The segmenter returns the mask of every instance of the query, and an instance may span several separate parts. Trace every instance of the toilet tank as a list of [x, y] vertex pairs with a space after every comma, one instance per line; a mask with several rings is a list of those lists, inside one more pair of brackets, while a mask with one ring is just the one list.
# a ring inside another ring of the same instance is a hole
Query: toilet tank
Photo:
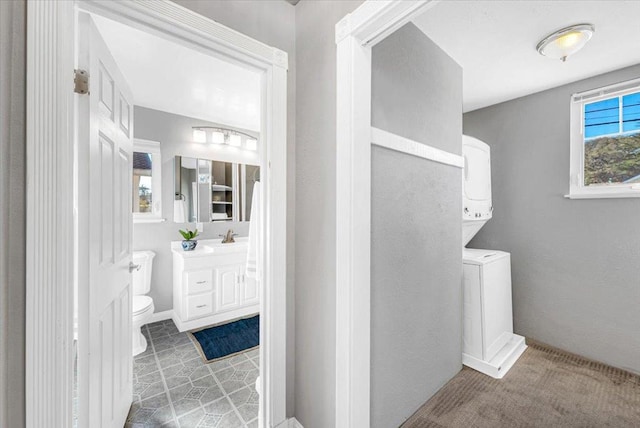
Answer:
[[491, 168], [490, 159], [490, 149], [487, 144], [473, 137], [463, 135], [462, 152], [464, 160], [462, 217], [463, 221], [463, 245], [467, 244], [492, 216]]
[[133, 295], [143, 295], [149, 293], [150, 289], [152, 270], [153, 260], [156, 254], [152, 251], [147, 250], [145, 251], [134, 251], [132, 257], [133, 264], [141, 266], [138, 270], [133, 270], [132, 286], [133, 284]]

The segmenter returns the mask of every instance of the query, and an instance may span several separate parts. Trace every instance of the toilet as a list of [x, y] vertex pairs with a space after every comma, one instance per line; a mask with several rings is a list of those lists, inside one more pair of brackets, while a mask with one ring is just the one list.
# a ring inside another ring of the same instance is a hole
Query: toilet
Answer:
[[142, 333], [141, 327], [149, 322], [154, 312], [154, 306], [153, 299], [146, 295], [150, 290], [153, 260], [155, 256], [154, 251], [134, 251], [132, 258], [133, 264], [139, 266], [138, 269], [133, 271], [132, 285], [133, 291], [132, 316], [133, 342], [132, 352], [134, 356], [144, 352], [147, 348], [147, 343], [146, 339]]

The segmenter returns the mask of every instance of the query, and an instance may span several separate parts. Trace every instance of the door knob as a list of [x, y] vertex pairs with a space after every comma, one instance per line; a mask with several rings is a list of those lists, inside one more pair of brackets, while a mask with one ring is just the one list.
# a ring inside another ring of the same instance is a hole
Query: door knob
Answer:
[[135, 263], [131, 262], [129, 264], [129, 273], [131, 273], [135, 270], [136, 271], [140, 270], [141, 266], [142, 265], [133, 264]]

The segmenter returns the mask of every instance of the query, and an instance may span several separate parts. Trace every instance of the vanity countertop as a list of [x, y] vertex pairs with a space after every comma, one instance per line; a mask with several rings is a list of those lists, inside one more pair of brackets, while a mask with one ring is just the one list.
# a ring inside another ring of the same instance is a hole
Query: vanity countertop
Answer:
[[234, 243], [228, 243], [222, 244], [220, 239], [210, 239], [198, 240], [198, 245], [193, 251], [184, 251], [182, 247], [182, 241], [175, 241], [171, 242], [171, 248], [173, 252], [184, 257], [201, 257], [211, 255], [225, 254], [242, 252], [246, 252], [248, 247], [248, 237], [236, 237]]

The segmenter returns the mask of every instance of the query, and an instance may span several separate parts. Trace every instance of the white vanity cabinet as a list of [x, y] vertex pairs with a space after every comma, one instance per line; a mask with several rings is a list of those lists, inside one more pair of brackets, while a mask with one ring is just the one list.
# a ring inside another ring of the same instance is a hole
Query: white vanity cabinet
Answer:
[[260, 299], [259, 288], [255, 279], [245, 276], [248, 243], [240, 237], [236, 243], [222, 244], [218, 241], [200, 241], [194, 251], [183, 252], [179, 241], [172, 243], [173, 261], [173, 299], [174, 303], [173, 320], [180, 331], [195, 329], [259, 313]]
[[253, 305], [259, 305], [259, 299], [257, 283], [255, 279], [247, 277], [245, 273], [246, 263], [236, 265], [222, 266], [214, 269], [214, 281], [217, 285], [217, 294], [216, 307], [219, 312], [236, 309], [242, 307]]

